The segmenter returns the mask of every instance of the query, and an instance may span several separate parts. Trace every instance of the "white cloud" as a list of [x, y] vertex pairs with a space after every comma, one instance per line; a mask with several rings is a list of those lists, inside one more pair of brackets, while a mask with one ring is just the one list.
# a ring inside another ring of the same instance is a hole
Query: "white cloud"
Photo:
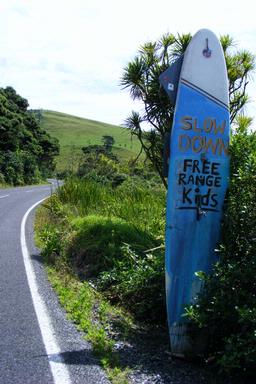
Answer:
[[[213, 30], [217, 35], [229, 33], [238, 42], [238, 46], [256, 53], [256, 30], [253, 4], [253, 0], [243, 0], [243, 6], [236, 7], [233, 0], [219, 1], [206, 1], [200, 0], [177, 2], [162, 0], [155, 2], [132, 0], [128, 1], [114, 0], [103, 1], [97, 0], [9, 0], [0, 3], [0, 86], [12, 85], [22, 96], [27, 97], [31, 106], [59, 110], [98, 120], [119, 124], [126, 118], [132, 108], [132, 103], [127, 93], [118, 86], [123, 67], [133, 58], [140, 45], [150, 39], [156, 40], [165, 32], [194, 33], [199, 29], [205, 27]], [[251, 97], [255, 98], [254, 86], [250, 86]], [[256, 114], [254, 104], [248, 109]]]

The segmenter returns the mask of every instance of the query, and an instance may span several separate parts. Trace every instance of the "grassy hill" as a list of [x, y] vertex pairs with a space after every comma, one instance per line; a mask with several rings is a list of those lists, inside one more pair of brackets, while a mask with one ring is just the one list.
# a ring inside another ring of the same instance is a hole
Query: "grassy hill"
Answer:
[[140, 148], [140, 144], [136, 138], [131, 139], [131, 136], [128, 130], [120, 127], [100, 122], [77, 117], [62, 113], [51, 111], [43, 111], [41, 125], [50, 135], [57, 138], [60, 143], [60, 155], [57, 161], [57, 171], [62, 171], [68, 169], [74, 169], [76, 168], [82, 153], [80, 149], [84, 146], [96, 144], [102, 144], [102, 136], [107, 135], [112, 136], [115, 141], [113, 148], [113, 153], [117, 155], [120, 159], [126, 159], [134, 157], [139, 153]]

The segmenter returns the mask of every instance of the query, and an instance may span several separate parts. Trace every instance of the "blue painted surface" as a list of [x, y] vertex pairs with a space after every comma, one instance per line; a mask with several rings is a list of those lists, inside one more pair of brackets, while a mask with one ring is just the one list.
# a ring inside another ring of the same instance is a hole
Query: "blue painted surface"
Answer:
[[175, 323], [184, 323], [186, 318], [182, 317], [185, 304], [192, 303], [201, 286], [200, 280], [194, 275], [198, 271], [210, 272], [217, 259], [215, 249], [220, 237], [220, 226], [224, 200], [228, 185], [229, 165], [229, 157], [227, 151], [229, 140], [229, 112], [227, 108], [193, 88], [181, 82], [179, 88], [170, 144], [170, 163], [168, 181], [166, 234], [166, 281], [168, 320], [170, 328]]
[[160, 84], [162, 85], [168, 96], [172, 105], [175, 105], [176, 100], [179, 81], [181, 69], [183, 61], [183, 55], [182, 55], [165, 70], [159, 77]]

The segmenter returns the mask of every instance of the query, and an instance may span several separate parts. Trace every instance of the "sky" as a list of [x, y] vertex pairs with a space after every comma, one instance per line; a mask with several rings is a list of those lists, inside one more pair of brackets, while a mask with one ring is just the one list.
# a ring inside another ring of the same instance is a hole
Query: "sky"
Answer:
[[[140, 108], [130, 99], [129, 92], [121, 89], [120, 82], [124, 67], [135, 57], [140, 46], [150, 40], [156, 41], [165, 33], [195, 33], [202, 28], [209, 28], [218, 36], [229, 33], [234, 39], [238, 49], [246, 49], [256, 55], [256, 29], [254, 0], [245, 0], [238, 2], [231, 0], [185, 0], [181, 1], [165, 0], [50, 0], [0, 0], [0, 87], [12, 86], [20, 95], [28, 100], [30, 108], [53, 110], [117, 125], [121, 125], [132, 110]], [[256, 75], [251, 79], [248, 91], [251, 101], [245, 112], [256, 119]]]

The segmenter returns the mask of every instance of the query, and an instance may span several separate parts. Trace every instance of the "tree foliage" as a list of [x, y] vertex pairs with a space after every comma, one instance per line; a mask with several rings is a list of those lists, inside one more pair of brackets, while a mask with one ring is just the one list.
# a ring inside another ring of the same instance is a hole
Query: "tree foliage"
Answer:
[[115, 140], [112, 136], [108, 135], [104, 135], [103, 137], [102, 135], [102, 139], [103, 145], [107, 153], [111, 153], [112, 151], [113, 146], [115, 142]]
[[119, 173], [119, 163], [118, 159], [112, 152], [112, 147], [115, 140], [110, 136], [103, 136], [102, 139], [103, 145], [92, 145], [86, 146], [82, 148], [83, 155], [78, 169], [77, 174], [80, 177], [96, 181], [105, 184], [111, 183], [117, 185], [123, 181], [124, 181], [124, 177]]
[[[133, 100], [141, 101], [143, 108], [143, 112], [138, 112], [132, 111], [131, 115], [125, 120], [125, 126], [130, 129], [132, 134], [137, 136], [148, 159], [153, 163], [163, 182], [166, 186], [163, 170], [162, 150], [165, 137], [171, 130], [173, 120], [174, 108], [165, 92], [159, 82], [159, 75], [165, 70], [179, 57], [184, 53], [192, 37], [190, 34], [175, 35], [171, 34], [164, 34], [159, 41], [153, 42], [149, 42], [140, 47], [138, 54], [124, 69], [121, 81], [121, 85], [124, 89], [128, 89]], [[234, 51], [234, 40], [228, 35], [219, 37], [224, 51], [229, 81], [229, 91], [231, 122], [233, 122], [237, 114], [245, 106], [248, 101], [248, 96], [246, 92], [246, 87], [251, 73], [254, 68], [254, 56], [249, 52], [244, 50]], [[152, 129], [146, 132], [143, 129], [143, 123], [147, 123]]]
[[15, 90], [11, 87], [0, 88], [0, 173], [4, 182], [14, 185], [32, 183], [37, 182], [41, 179], [51, 175], [55, 167], [54, 157], [59, 154], [59, 145], [56, 139], [51, 137], [45, 131], [41, 129], [39, 124], [32, 111], [28, 111], [28, 101], [17, 94]]

